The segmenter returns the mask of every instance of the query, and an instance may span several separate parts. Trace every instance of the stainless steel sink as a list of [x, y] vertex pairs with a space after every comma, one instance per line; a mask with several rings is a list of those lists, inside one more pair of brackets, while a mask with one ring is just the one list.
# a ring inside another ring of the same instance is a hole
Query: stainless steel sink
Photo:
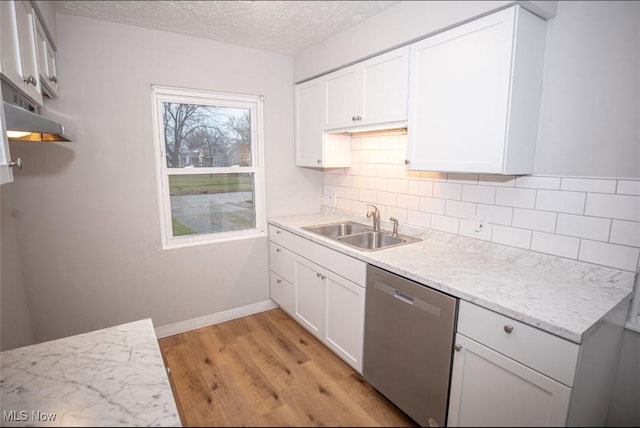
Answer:
[[422, 239], [402, 234], [393, 235], [391, 232], [383, 231], [376, 232], [369, 226], [360, 223], [349, 221], [314, 226], [303, 227], [303, 229], [326, 237], [353, 248], [365, 251], [370, 251], [379, 250], [420, 241]]
[[341, 237], [371, 230], [372, 229], [360, 223], [349, 221], [334, 223], [330, 224], [306, 227], [303, 227], [303, 229], [319, 234], [332, 239], [337, 239]]
[[417, 238], [399, 234], [395, 237], [387, 232], [381, 232], [369, 231], [363, 233], [355, 234], [338, 238], [338, 242], [366, 251], [370, 251], [397, 246], [414, 242], [421, 241]]

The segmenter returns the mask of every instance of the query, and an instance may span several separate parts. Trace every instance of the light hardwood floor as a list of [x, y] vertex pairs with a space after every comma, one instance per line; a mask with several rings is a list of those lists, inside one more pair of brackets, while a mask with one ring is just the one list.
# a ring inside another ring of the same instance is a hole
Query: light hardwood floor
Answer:
[[417, 426], [414, 422], [372, 387], [356, 372], [279, 308], [242, 318], [163, 338], [159, 342], [165, 363], [170, 370], [170, 377], [183, 426], [413, 426]]

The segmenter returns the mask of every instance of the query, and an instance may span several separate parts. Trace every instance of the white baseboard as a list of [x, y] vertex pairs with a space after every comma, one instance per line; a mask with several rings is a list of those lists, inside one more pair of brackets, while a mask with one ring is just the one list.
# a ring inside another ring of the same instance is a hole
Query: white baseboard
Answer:
[[279, 307], [273, 300], [269, 299], [264, 301], [227, 310], [211, 314], [154, 328], [157, 338], [161, 338], [177, 334], [222, 322], [231, 320], [261, 312]]

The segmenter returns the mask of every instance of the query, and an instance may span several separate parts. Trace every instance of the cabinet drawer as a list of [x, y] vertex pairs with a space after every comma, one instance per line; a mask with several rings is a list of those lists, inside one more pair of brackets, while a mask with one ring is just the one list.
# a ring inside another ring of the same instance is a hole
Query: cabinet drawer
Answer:
[[276, 226], [270, 225], [268, 227], [269, 236], [269, 240], [279, 244], [286, 247], [290, 247], [291, 239], [293, 235], [289, 232]]
[[272, 271], [270, 271], [270, 296], [282, 309], [291, 314], [293, 313], [295, 298], [293, 284]]
[[269, 264], [271, 270], [286, 280], [286, 281], [293, 282], [294, 278], [294, 254], [285, 248], [273, 242], [269, 242]]
[[346, 255], [305, 238], [295, 235], [291, 235], [291, 250], [297, 254], [308, 259], [321, 266], [353, 282], [362, 287], [366, 286], [366, 263], [350, 256]]
[[480, 307], [465, 301], [461, 301], [459, 310], [457, 331], [521, 363], [569, 386], [573, 385], [579, 350], [578, 345], [513, 319]]

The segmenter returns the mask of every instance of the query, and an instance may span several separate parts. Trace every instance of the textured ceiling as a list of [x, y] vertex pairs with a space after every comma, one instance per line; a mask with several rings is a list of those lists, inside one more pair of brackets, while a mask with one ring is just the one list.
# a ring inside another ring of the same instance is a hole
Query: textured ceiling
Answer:
[[295, 55], [302, 50], [354, 25], [363, 20], [397, 3], [397, 1], [57, 1], [58, 12], [167, 31], [291, 55]]

